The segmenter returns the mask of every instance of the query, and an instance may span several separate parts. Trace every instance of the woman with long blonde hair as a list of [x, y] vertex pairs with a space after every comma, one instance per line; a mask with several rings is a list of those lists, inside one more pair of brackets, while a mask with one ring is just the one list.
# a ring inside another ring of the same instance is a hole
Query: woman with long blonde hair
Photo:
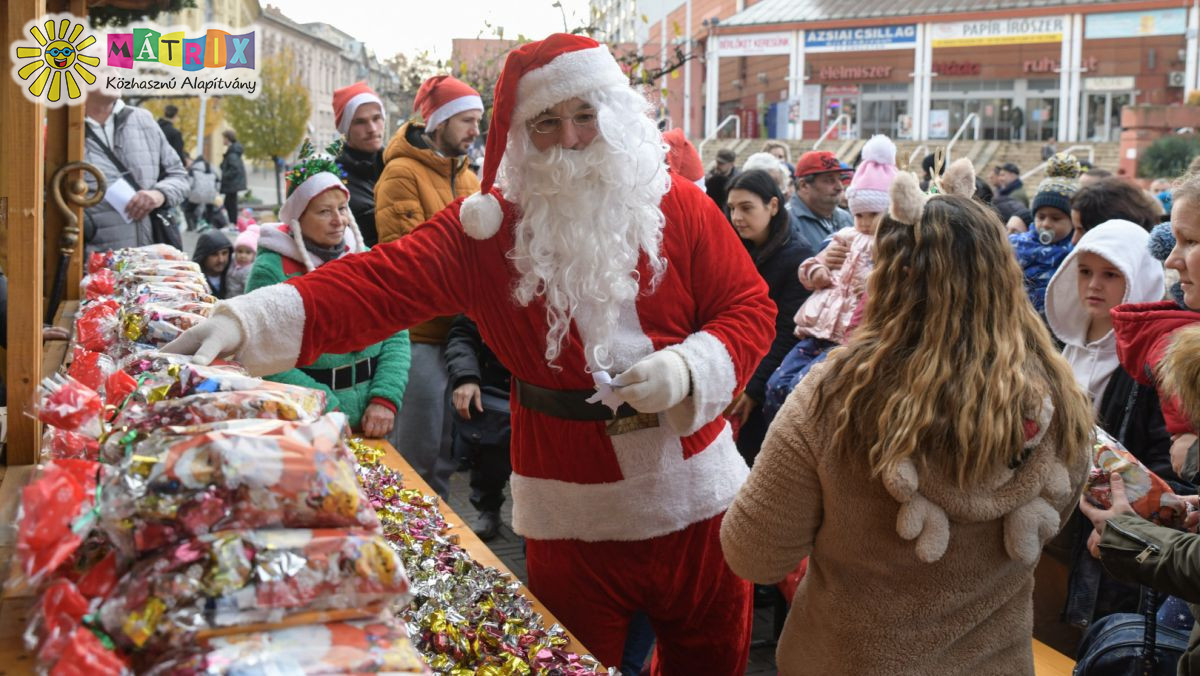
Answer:
[[866, 313], [850, 342], [809, 374], [781, 409], [748, 480], [724, 518], [721, 535], [726, 560], [737, 574], [761, 584], [778, 582], [809, 555], [807, 574], [797, 590], [776, 655], [780, 673], [1033, 674], [1031, 645], [1033, 569], [1043, 546], [1070, 512], [1085, 477], [1093, 411], [1024, 293], [1022, 274], [995, 214], [970, 199], [975, 178], [968, 162], [959, 161], [945, 173], [939, 196], [926, 197], [911, 174], [900, 175], [892, 189], [892, 218], [878, 229]]

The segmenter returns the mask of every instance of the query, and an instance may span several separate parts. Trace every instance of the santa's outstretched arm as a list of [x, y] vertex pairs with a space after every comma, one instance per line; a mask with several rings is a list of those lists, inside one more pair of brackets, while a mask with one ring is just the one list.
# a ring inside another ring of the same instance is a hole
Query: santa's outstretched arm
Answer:
[[462, 232], [456, 202], [404, 238], [375, 247], [371, 251], [332, 261], [311, 272], [218, 304], [211, 318], [184, 333], [163, 350], [195, 355], [198, 362], [205, 363], [216, 357], [232, 355], [253, 374], [266, 375], [313, 362], [320, 354], [352, 352], [387, 338], [399, 331], [432, 318], [468, 312], [477, 287], [476, 245]]

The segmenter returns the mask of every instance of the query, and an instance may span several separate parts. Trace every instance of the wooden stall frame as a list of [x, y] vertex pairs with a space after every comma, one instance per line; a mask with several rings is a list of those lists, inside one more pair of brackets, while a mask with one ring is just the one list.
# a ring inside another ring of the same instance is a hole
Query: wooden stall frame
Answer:
[[23, 38], [24, 24], [47, 13], [46, 0], [14, 0], [0, 5], [0, 19], [3, 23], [3, 95], [0, 99], [0, 118], [4, 123], [0, 138], [0, 219], [0, 239], [3, 243], [0, 264], [8, 277], [7, 399], [12, 402], [7, 441], [7, 465], [26, 465], [35, 462], [42, 424], [25, 413], [24, 408], [31, 401], [41, 378], [42, 351], [43, 289], [45, 150], [43, 143], [44, 106], [26, 99], [18, 84], [9, 76], [12, 66], [11, 43]]

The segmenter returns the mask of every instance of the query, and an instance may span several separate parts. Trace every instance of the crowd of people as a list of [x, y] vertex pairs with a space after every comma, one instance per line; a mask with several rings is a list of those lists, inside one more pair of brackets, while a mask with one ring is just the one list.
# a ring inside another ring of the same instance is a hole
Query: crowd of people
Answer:
[[[479, 176], [468, 165], [484, 111], [480, 94], [449, 75], [429, 79], [416, 95], [416, 115], [387, 140], [383, 101], [363, 82], [338, 89], [332, 102], [341, 142], [327, 149], [306, 148], [292, 170], [277, 221], [245, 228], [233, 243], [220, 231], [204, 233], [194, 256], [221, 302], [211, 317], [167, 347], [203, 362], [230, 355], [258, 375], [324, 389], [362, 434], [388, 438], [433, 488], [444, 495], [459, 456], [467, 459], [481, 537], [497, 535], [506, 483], [511, 488], [514, 530], [525, 538], [529, 588], [603, 663], [638, 671], [653, 641], [653, 664], [666, 673], [742, 673], [748, 656], [755, 587], [791, 580], [790, 612], [777, 648], [780, 673], [1032, 673], [1033, 570], [1046, 545], [1070, 564], [1072, 593], [1064, 617], [1081, 628], [1138, 608], [1137, 584], [1157, 588], [1176, 625], [1192, 626], [1185, 602], [1200, 602], [1200, 580], [1188, 555], [1196, 534], [1171, 531], [1135, 516], [1114, 478], [1111, 506], [1080, 499], [1098, 426], [1183, 496], [1196, 494], [1200, 409], [1200, 215], [1200, 172], [1157, 184], [1151, 192], [1059, 153], [1049, 159], [1045, 180], [1027, 188], [1010, 162], [985, 173], [964, 158], [946, 167], [927, 157], [921, 177], [897, 166], [895, 143], [881, 135], [870, 139], [852, 164], [822, 150], [791, 158], [789, 146], [773, 141], [741, 163], [725, 149], [706, 173], [694, 148], [679, 132], [661, 133], [607, 49], [585, 37], [560, 34], [513, 50], [497, 83]], [[187, 197], [184, 167], [165, 136], [146, 162], [148, 195], [107, 219], [103, 232]], [[88, 125], [112, 139], [119, 106], [91, 118]]]
[[[1185, 340], [1188, 331], [1200, 331], [1200, 293], [1188, 294], [1199, 275], [1191, 238], [1200, 221], [1189, 209], [1200, 202], [1200, 162], [1178, 179], [1153, 181], [1149, 189], [1061, 153], [1046, 158], [1045, 179], [1029, 191], [1013, 163], [997, 163], [982, 181], [965, 160], [945, 168], [926, 157], [921, 180], [895, 169], [895, 148], [886, 137], [873, 137], [850, 172], [831, 153], [805, 152], [791, 171], [769, 144], [738, 167], [731, 152], [721, 151], [705, 178], [709, 196], [722, 208], [758, 266], [777, 305], [777, 336], [759, 370], [770, 374], [765, 391], [752, 380], [728, 412], [741, 424], [739, 448], [754, 470], [723, 522], [722, 543], [733, 570], [765, 585], [795, 574], [821, 577], [797, 595], [779, 647], [780, 670], [812, 673], [843, 672], [848, 664], [862, 673], [942, 670], [1029, 673], [1032, 565], [1049, 535], [1058, 534], [1048, 549], [1070, 568], [1063, 620], [1088, 635], [1084, 647], [1119, 618], [1141, 619], [1148, 602], [1139, 585], [1162, 590], [1150, 607], [1159, 625], [1189, 632], [1195, 624], [1187, 602], [1200, 601], [1200, 585], [1191, 582], [1187, 537], [1144, 521], [1122, 496], [1110, 510], [1076, 497], [1087, 474], [1093, 424], [1120, 443], [1191, 505], [1197, 505], [1197, 407], [1179, 404], [1200, 381], [1178, 376], [1166, 393], [1158, 377], [1174, 332], [1182, 329], [1176, 361], [1200, 357]], [[1053, 511], [1052, 523], [1022, 549], [1011, 532], [1039, 493]], [[762, 265], [765, 232], [786, 233], [803, 253], [780, 273]], [[1044, 462], [1059, 465], [1070, 482], [1046, 495], [1046, 473], [1020, 469]], [[854, 611], [884, 592], [894, 600], [900, 588], [915, 601], [875, 604], [870, 622]], [[1024, 445], [1010, 438], [1017, 425], [995, 425], [1014, 413], [1026, 424]], [[911, 622], [915, 612], [932, 603], [943, 611], [927, 625]], [[953, 638], [923, 655], [913, 649], [931, 634]], [[915, 556], [883, 547], [915, 539]], [[1003, 521], [1003, 540], [975, 526]], [[1053, 458], [1032, 442], [1053, 433]], [[758, 412], [771, 426], [765, 440], [754, 425]], [[1178, 673], [1191, 673], [1196, 657], [1183, 656]], [[982, 590], [996, 590], [978, 614]], [[1130, 526], [1105, 531], [1109, 518]], [[953, 539], [982, 537], [958, 549]], [[805, 228], [820, 238], [810, 250]], [[1129, 563], [1138, 553], [1149, 554], [1140, 566]], [[926, 564], [945, 562], [938, 575]]]

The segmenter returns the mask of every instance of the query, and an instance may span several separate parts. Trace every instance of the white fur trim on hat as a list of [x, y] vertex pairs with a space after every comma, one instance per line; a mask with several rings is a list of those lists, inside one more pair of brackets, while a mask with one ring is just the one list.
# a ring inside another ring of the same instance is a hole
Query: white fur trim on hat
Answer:
[[298, 219], [303, 213], [311, 199], [328, 189], [336, 187], [344, 192], [349, 199], [349, 191], [340, 178], [329, 172], [321, 172], [308, 178], [288, 196], [279, 212], [280, 222], [289, 223]]
[[516, 104], [513, 111], [510, 129], [515, 128], [539, 113], [559, 103], [599, 89], [615, 86], [629, 86], [629, 82], [606, 45], [568, 52], [561, 54], [545, 65], [524, 74], [518, 82]]
[[365, 103], [375, 103], [380, 105], [381, 114], [386, 118], [386, 111], [382, 101], [377, 95], [368, 91], [359, 93], [350, 99], [346, 104], [343, 110], [337, 129], [340, 134], [344, 136], [348, 133], [357, 107]]
[[308, 252], [303, 238], [302, 229], [298, 219], [292, 219], [288, 224], [294, 242], [296, 246], [297, 255], [302, 259], [308, 272], [315, 271], [318, 262], [314, 262], [312, 253]]
[[472, 110], [484, 111], [481, 97], [477, 95], [469, 95], [454, 99], [446, 103], [432, 113], [429, 119], [425, 121], [427, 133], [431, 133], [444, 122], [459, 113]]
[[852, 214], [869, 213], [875, 213], [886, 214], [891, 204], [890, 196], [888, 192], [878, 190], [850, 188], [847, 192], [849, 208]]
[[503, 221], [503, 213], [498, 200], [492, 195], [478, 192], [465, 199], [461, 206], [459, 217], [465, 232], [474, 239], [485, 240], [496, 234]]

